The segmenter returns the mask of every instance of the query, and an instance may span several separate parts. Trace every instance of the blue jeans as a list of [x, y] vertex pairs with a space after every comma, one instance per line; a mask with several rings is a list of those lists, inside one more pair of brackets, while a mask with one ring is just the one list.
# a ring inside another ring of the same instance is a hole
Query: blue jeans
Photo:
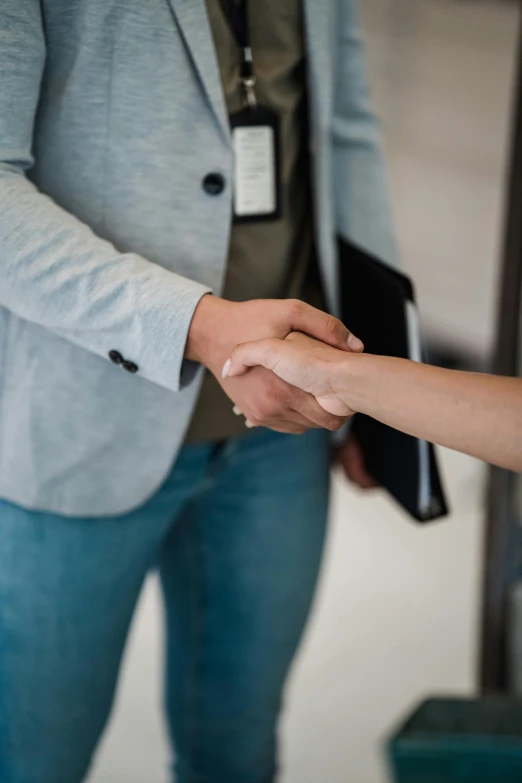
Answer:
[[177, 783], [270, 783], [276, 772], [276, 729], [284, 681], [301, 636], [313, 596], [324, 540], [328, 494], [328, 437], [324, 431], [312, 431], [298, 438], [262, 430], [221, 445], [193, 445], [184, 447], [167, 482], [142, 508], [119, 518], [69, 518], [27, 511], [0, 500], [0, 783], [79, 783], [84, 777], [109, 714], [127, 632], [144, 578], [151, 567], [159, 570], [166, 609], [167, 637], [165, 704], [172, 740], [176, 750], [175, 770]]

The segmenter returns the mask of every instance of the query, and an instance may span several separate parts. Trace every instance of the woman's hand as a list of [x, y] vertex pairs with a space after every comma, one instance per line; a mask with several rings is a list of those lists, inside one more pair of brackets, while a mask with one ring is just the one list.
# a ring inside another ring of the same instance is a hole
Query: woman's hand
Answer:
[[348, 354], [298, 332], [292, 332], [285, 340], [271, 339], [241, 344], [235, 347], [232, 356], [226, 363], [223, 369], [223, 378], [236, 377], [245, 374], [251, 367], [260, 366], [265, 367], [287, 383], [314, 396], [323, 409], [336, 416], [347, 417], [353, 415], [354, 411], [342, 400], [335, 390], [337, 377], [341, 374], [345, 386], [348, 371], [347, 360]]
[[[451, 371], [393, 357], [368, 355], [360, 356], [335, 349], [299, 334], [291, 334], [284, 340], [271, 340], [237, 346], [223, 370], [225, 375], [242, 375], [252, 366], [263, 365], [291, 385], [297, 386], [315, 397], [321, 406], [337, 415], [348, 415], [356, 411], [417, 438], [458, 450], [513, 471], [522, 471], [522, 379]], [[354, 457], [361, 462], [351, 446], [343, 461], [348, 474], [354, 476]], [[365, 481], [357, 481], [361, 485], [369, 483]]]

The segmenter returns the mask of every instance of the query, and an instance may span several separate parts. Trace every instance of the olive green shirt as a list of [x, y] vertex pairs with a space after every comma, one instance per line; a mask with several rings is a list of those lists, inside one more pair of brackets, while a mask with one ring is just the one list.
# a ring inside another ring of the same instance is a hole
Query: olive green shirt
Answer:
[[[281, 189], [282, 217], [276, 220], [234, 224], [232, 228], [225, 285], [223, 297], [236, 302], [262, 298], [286, 298], [300, 295], [311, 254], [312, 242], [308, 149], [304, 20], [301, 0], [251, 0], [248, 4], [250, 37], [257, 83], [256, 96], [259, 104], [279, 113], [281, 127]], [[233, 404], [212, 375], [207, 371], [186, 440], [191, 442], [220, 440], [246, 432], [244, 418], [235, 416], [232, 411]], [[215, 45], [228, 112], [232, 114], [244, 108], [239, 76], [240, 50], [228, 17], [226, 0], [206, 0], [209, 19]]]

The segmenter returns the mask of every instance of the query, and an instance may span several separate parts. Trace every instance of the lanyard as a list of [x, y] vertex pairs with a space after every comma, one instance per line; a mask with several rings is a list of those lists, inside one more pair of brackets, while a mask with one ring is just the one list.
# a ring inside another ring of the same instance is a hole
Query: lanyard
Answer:
[[248, 12], [248, 0], [228, 0], [229, 12], [231, 25], [239, 46], [241, 55], [240, 72], [240, 82], [243, 89], [246, 103], [249, 108], [256, 108], [257, 102], [255, 91], [256, 78], [254, 70], [251, 45], [250, 44], [250, 34]]

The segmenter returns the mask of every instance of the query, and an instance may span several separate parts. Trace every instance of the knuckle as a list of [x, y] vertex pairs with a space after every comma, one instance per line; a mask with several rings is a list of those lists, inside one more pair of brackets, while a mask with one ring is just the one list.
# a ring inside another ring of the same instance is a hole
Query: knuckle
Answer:
[[263, 407], [263, 414], [268, 419], [278, 419], [282, 418], [286, 411], [287, 407], [283, 399], [279, 395], [275, 395], [267, 399]]
[[303, 312], [305, 307], [304, 303], [299, 300], [295, 299], [291, 299], [287, 301], [288, 314], [291, 320], [293, 320], [301, 316]]
[[266, 401], [273, 405], [280, 406], [286, 403], [287, 397], [284, 386], [279, 385], [279, 379], [271, 377], [267, 384], [264, 396], [265, 400]]
[[255, 423], [263, 422], [272, 418], [273, 413], [272, 409], [272, 405], [270, 400], [265, 398], [256, 405], [253, 414], [253, 419], [251, 416], [250, 419]]
[[329, 315], [327, 319], [325, 327], [326, 333], [330, 336], [334, 338], [338, 338], [343, 336], [346, 331], [344, 326], [339, 319], [338, 320], [335, 316]]
[[236, 344], [232, 351], [232, 357], [237, 359], [240, 355], [243, 349], [243, 345], [241, 344]]

